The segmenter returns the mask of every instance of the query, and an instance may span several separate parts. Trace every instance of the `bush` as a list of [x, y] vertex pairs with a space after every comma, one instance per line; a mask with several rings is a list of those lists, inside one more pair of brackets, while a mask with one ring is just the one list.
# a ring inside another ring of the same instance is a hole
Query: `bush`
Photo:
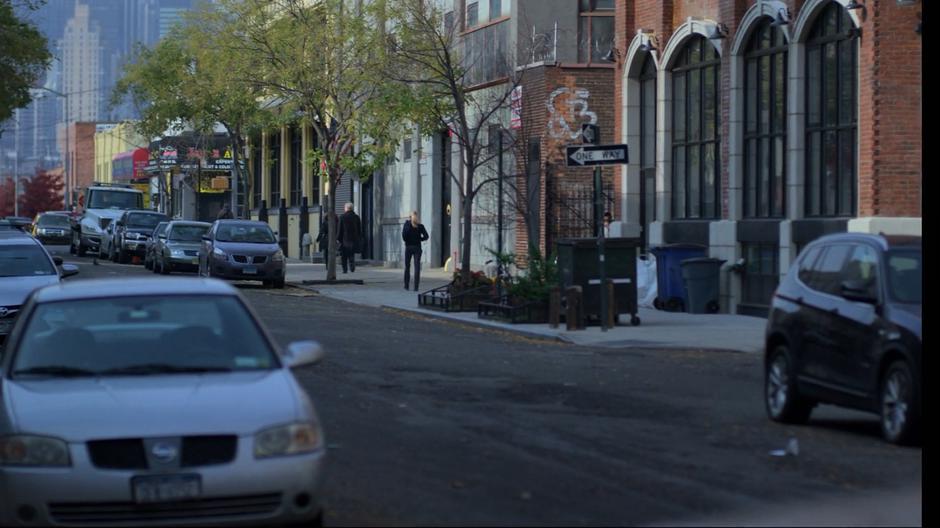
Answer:
[[528, 302], [548, 302], [551, 290], [559, 284], [559, 277], [556, 259], [552, 255], [547, 259], [543, 258], [538, 248], [531, 248], [528, 260], [528, 266], [525, 274], [516, 275], [512, 279], [508, 289], [509, 301], [514, 305], [519, 305]]

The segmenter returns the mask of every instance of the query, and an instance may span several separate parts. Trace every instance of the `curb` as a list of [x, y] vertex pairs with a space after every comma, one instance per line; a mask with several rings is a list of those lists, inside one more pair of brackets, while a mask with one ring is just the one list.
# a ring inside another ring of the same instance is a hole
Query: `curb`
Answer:
[[452, 318], [436, 312], [417, 309], [404, 308], [399, 306], [381, 305], [380, 308], [386, 310], [402, 312], [429, 317], [457, 324], [461, 324], [482, 329], [500, 331], [514, 334], [533, 339], [559, 342], [569, 344], [575, 344], [568, 339], [561, 336], [551, 336], [534, 332], [527, 331], [485, 322]]

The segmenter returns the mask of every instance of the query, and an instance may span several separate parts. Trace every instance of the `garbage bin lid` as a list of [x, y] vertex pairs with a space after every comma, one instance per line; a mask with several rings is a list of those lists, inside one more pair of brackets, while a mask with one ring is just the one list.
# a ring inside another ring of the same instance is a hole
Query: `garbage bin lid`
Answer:
[[722, 264], [728, 261], [722, 259], [707, 257], [697, 257], [695, 258], [683, 259], [680, 264], [683, 266], [687, 265], [704, 264]]

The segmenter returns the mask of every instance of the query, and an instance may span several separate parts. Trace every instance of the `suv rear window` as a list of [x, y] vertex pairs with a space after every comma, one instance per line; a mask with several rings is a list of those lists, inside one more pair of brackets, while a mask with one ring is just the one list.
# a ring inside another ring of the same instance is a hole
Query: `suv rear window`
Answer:
[[841, 291], [841, 283], [842, 271], [849, 253], [851, 252], [852, 246], [848, 245], [834, 245], [826, 248], [821, 257], [817, 259], [813, 267], [812, 278], [808, 285], [815, 290], [832, 295], [840, 295]]

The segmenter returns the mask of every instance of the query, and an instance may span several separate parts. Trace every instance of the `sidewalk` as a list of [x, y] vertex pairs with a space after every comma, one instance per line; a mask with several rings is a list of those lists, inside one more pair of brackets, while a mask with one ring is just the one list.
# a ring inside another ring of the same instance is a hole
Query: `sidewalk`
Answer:
[[[403, 270], [373, 266], [359, 266], [355, 273], [343, 274], [340, 268], [337, 279], [361, 279], [365, 284], [323, 285], [303, 285], [303, 280], [321, 280], [326, 278], [325, 266], [290, 260], [288, 264], [287, 281], [296, 286], [316, 291], [325, 296], [357, 304], [398, 310], [511, 332], [535, 338], [556, 339], [573, 344], [614, 348], [634, 347], [649, 348], [683, 348], [725, 350], [754, 353], [762, 351], [766, 320], [761, 318], [726, 314], [693, 314], [664, 312], [659, 310], [640, 308], [641, 325], [636, 327], [625, 325], [603, 332], [596, 325], [580, 331], [566, 331], [563, 325], [554, 330], [546, 324], [511, 324], [481, 319], [473, 312], [449, 313], [419, 308], [416, 292], [403, 290]], [[452, 274], [439, 268], [422, 269], [421, 292], [450, 283]]]

